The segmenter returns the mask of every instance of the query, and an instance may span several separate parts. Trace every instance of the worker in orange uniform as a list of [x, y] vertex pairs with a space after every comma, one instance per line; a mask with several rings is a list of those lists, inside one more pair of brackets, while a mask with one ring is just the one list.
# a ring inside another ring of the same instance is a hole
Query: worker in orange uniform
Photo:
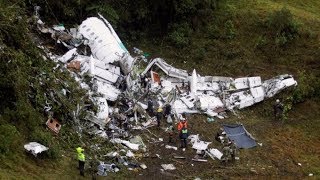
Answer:
[[181, 142], [181, 149], [182, 147], [184, 152], [185, 150], [185, 149], [187, 146], [187, 140], [188, 136], [187, 123], [186, 119], [184, 117], [180, 117], [180, 123], [179, 121], [178, 126], [177, 130], [178, 129]]

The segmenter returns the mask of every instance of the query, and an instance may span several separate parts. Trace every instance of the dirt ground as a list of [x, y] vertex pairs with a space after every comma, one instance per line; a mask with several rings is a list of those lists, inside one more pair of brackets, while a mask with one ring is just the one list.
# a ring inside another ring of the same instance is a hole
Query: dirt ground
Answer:
[[[319, 118], [311, 120], [296, 119], [296, 117], [303, 117], [302, 114], [307, 113], [315, 113], [312, 109], [318, 106], [313, 102], [305, 102], [304, 105], [299, 105], [291, 112], [288, 120], [284, 123], [276, 122], [272, 119], [271, 102], [269, 101], [257, 105], [248, 109], [237, 112], [238, 115], [234, 115], [230, 112], [227, 114], [231, 117], [222, 120], [215, 118], [215, 122], [206, 122], [206, 116], [198, 115], [192, 115], [188, 118], [190, 134], [199, 134], [201, 140], [212, 142], [208, 147], [213, 147], [222, 151], [222, 145], [214, 139], [214, 136], [222, 124], [227, 124], [242, 123], [245, 127], [255, 138], [258, 144], [257, 147], [249, 149], [240, 149], [237, 156], [241, 158], [234, 163], [230, 163], [225, 166], [218, 160], [214, 160], [207, 158], [208, 162], [196, 162], [191, 160], [196, 154], [196, 150], [192, 149], [190, 144], [184, 153], [180, 148], [176, 150], [164, 148], [168, 141], [168, 137], [164, 130], [166, 123], [162, 123], [162, 130], [155, 127], [149, 129], [154, 135], [149, 134], [146, 130], [140, 134], [148, 148], [149, 157], [139, 158], [138, 161], [147, 165], [148, 169], [130, 173], [134, 177], [140, 179], [178, 179], [182, 178], [189, 179], [193, 179], [198, 177], [202, 179], [213, 178], [234, 179], [261, 178], [259, 177], [272, 178], [277, 178], [282, 177], [298, 179], [306, 177], [311, 173], [316, 177], [319, 175], [319, 166], [320, 144], [319, 137], [309, 136], [305, 129], [301, 128], [301, 122], [306, 124], [319, 122]], [[177, 170], [169, 171], [161, 171], [161, 164], [169, 164], [173, 163]], [[151, 143], [147, 141], [150, 137], [157, 138], [153, 135], [164, 139], [164, 142], [155, 143]], [[180, 146], [177, 133], [175, 143], [168, 145]], [[174, 159], [173, 156], [182, 156], [187, 159]], [[156, 154], [160, 155], [157, 158]]]

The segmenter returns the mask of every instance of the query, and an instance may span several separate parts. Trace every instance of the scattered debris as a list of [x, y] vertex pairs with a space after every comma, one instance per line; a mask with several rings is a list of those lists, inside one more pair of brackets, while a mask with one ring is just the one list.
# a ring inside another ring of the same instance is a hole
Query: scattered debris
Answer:
[[51, 118], [49, 118], [46, 123], [47, 127], [51, 130], [57, 134], [58, 134], [61, 128], [61, 124], [59, 123], [57, 119]]
[[176, 159], [186, 159], [186, 157], [180, 156], [172, 156]]
[[98, 172], [96, 173], [100, 176], [107, 176], [107, 172], [117, 172], [121, 169], [119, 167], [112, 163], [113, 164], [105, 164], [104, 162], [100, 162], [100, 163], [97, 168]]
[[162, 164], [161, 167], [165, 170], [174, 170], [177, 168], [172, 164]]
[[217, 149], [211, 148], [213, 149], [210, 149], [206, 151], [211, 158], [214, 159], [214, 157], [218, 159], [219, 160], [221, 160], [221, 157], [224, 155]]
[[24, 147], [26, 150], [27, 151], [34, 155], [36, 157], [38, 154], [48, 150], [50, 148], [48, 148], [41, 144], [36, 142], [31, 142], [29, 143], [24, 145]]
[[209, 160], [197, 158], [192, 158], [192, 161], [203, 162], [207, 162]]
[[144, 164], [140, 164], [140, 167], [143, 169], [147, 169], [147, 166]]
[[165, 144], [165, 148], [170, 149], [172, 149], [177, 150], [178, 148], [174, 146], [166, 145]]
[[[190, 75], [186, 70], [176, 68], [170, 65], [162, 58], [155, 58], [146, 65], [148, 55], [139, 49], [134, 47], [135, 57], [131, 56], [109, 22], [100, 14], [96, 17], [89, 17], [80, 24], [78, 28], [68, 29], [62, 24], [48, 28], [41, 20], [38, 12], [39, 8], [35, 8], [37, 27], [39, 31], [50, 35], [54, 41], [63, 45], [69, 49], [64, 55], [55, 55], [44, 46], [40, 45], [47, 57], [60, 65], [56, 67], [63, 66], [62, 70], [68, 70], [82, 88], [87, 90], [87, 96], [95, 104], [90, 106], [97, 106], [96, 109], [78, 106], [73, 117], [78, 117], [81, 111], [85, 109], [89, 114], [81, 120], [86, 120], [80, 129], [109, 140], [113, 143], [123, 145], [131, 149], [126, 151], [126, 156], [120, 156], [121, 152], [111, 152], [104, 156], [111, 158], [117, 158], [118, 162], [124, 164], [131, 170], [138, 167], [138, 164], [127, 161], [127, 158], [133, 158], [137, 156], [130, 150], [147, 152], [147, 147], [140, 136], [132, 136], [131, 130], [148, 131], [153, 137], [146, 141], [156, 143], [163, 142], [163, 138], [160, 138], [147, 129], [158, 124], [155, 117], [156, 109], [164, 109], [166, 121], [171, 124], [175, 123], [183, 113], [202, 113], [208, 115], [207, 122], [215, 122], [215, 117], [223, 119], [228, 117], [226, 112], [251, 106], [273, 96], [285, 88], [298, 84], [291, 75], [281, 75], [268, 80], [262, 81], [260, 76], [235, 78], [216, 76], [202, 76], [194, 69]], [[250, 148], [256, 146], [256, 142], [242, 125], [232, 126], [225, 125], [224, 128], [229, 138], [235, 141], [238, 148]], [[216, 149], [208, 149], [209, 142], [201, 141], [198, 134], [189, 136], [193, 149], [197, 150], [198, 154], [207, 155], [213, 158], [221, 159], [222, 153]], [[107, 171], [119, 171], [115, 164], [107, 164], [101, 163], [98, 169], [101, 175], [107, 175]], [[57, 134], [62, 126], [51, 118], [46, 125]], [[174, 164], [161, 164], [162, 168], [166, 170], [175, 170]], [[207, 162], [206, 159], [198, 158], [192, 158], [193, 161]], [[52, 110], [50, 104], [45, 104], [45, 112]], [[165, 148], [177, 150], [175, 146], [165, 145]], [[139, 164], [142, 169], [147, 168], [145, 164]], [[173, 156], [177, 159], [185, 159], [185, 157]], [[65, 88], [62, 94], [67, 95], [67, 91]], [[161, 159], [160, 154], [155, 155]]]

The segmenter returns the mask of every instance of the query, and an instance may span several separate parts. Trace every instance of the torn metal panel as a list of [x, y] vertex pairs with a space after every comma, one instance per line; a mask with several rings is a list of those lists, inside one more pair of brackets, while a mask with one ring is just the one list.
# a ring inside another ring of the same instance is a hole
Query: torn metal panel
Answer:
[[58, 60], [64, 63], [66, 63], [71, 60], [76, 56], [78, 55], [77, 50], [77, 48], [74, 48], [70, 50], [62, 56], [63, 57], [58, 58]]
[[48, 128], [57, 134], [58, 134], [61, 128], [61, 124], [59, 123], [57, 119], [51, 118], [47, 120], [46, 124]]
[[39, 143], [35, 142], [31, 142], [29, 143], [24, 145], [24, 148], [29, 152], [35, 156], [39, 155], [38, 154], [48, 150], [48, 149], [50, 149], [45, 146]]
[[259, 76], [255, 77], [250, 77], [248, 78], [249, 84], [249, 86], [250, 88], [257, 87], [262, 85], [261, 77]]
[[101, 93], [102, 94], [103, 94], [106, 99], [111, 101], [115, 101], [121, 92], [121, 91], [114, 86], [108, 83], [97, 80], [99, 81], [96, 82], [97, 86], [97, 92]]
[[105, 98], [97, 97], [95, 99], [96, 103], [98, 106], [98, 110], [96, 116], [103, 121], [106, 121], [107, 120], [109, 115], [109, 111], [108, 108], [109, 110], [108, 104]]
[[178, 114], [187, 113], [197, 113], [201, 112], [199, 110], [189, 109], [188, 107], [182, 100], [178, 99], [175, 102], [174, 100], [173, 107], [172, 105], [174, 111]]
[[233, 82], [236, 89], [244, 89], [249, 88], [249, 82], [247, 77], [243, 78], [238, 78], [233, 81], [235, 82]]
[[206, 150], [207, 149], [209, 144], [211, 144], [211, 142], [207, 142], [198, 140], [199, 141], [195, 141], [192, 146], [193, 149], [202, 150]]
[[128, 141], [117, 138], [110, 140], [110, 142], [115, 143], [122, 144], [126, 146], [135, 151], [138, 151], [139, 149], [139, 144], [131, 143]]
[[288, 87], [297, 85], [297, 83], [291, 75], [285, 74], [286, 75], [281, 75], [271, 79], [264, 81], [262, 85], [264, 88], [266, 98], [267, 97], [271, 97], [273, 96], [282, 90]]
[[152, 83], [157, 83], [159, 86], [161, 83], [159, 74], [153, 71], [150, 71]]
[[211, 155], [215, 157], [220, 160], [221, 160], [221, 159], [223, 155], [223, 153], [221, 153], [218, 149], [212, 148], [213, 149], [209, 149], [208, 151], [210, 154]]
[[263, 101], [264, 99], [265, 94], [264, 91], [263, 87], [259, 86], [260, 87], [255, 87], [250, 89], [250, 92], [254, 99], [254, 101], [255, 103]]
[[151, 68], [154, 65], [156, 65], [169, 76], [181, 79], [186, 79], [188, 78], [188, 74], [187, 71], [175, 68], [165, 62], [163, 59], [159, 58], [156, 58], [151, 61], [142, 73], [142, 75], [146, 74]]
[[88, 39], [89, 43], [87, 44], [90, 46], [91, 50], [93, 56], [98, 59], [107, 63], [112, 63], [112, 62], [120, 60], [124, 53], [127, 53], [127, 51], [117, 35], [114, 31], [112, 27], [109, 22], [103, 18], [102, 20], [100, 15], [100, 18], [94, 17], [87, 18], [79, 27], [79, 33], [83, 35], [84, 38]]
[[197, 90], [198, 79], [197, 78], [196, 70], [194, 69], [192, 73], [192, 75], [190, 79], [190, 91], [192, 94], [196, 94]]
[[195, 105], [194, 103], [197, 101], [197, 97], [193, 95], [189, 94], [191, 95], [187, 95], [180, 98], [180, 100], [186, 104], [188, 108], [193, 109]]
[[210, 110], [214, 110], [221, 107], [224, 107], [224, 105], [220, 98], [214, 96], [204, 95], [200, 95], [199, 97], [198, 95], [200, 106], [199, 108], [204, 111]]
[[175, 170], [176, 169], [174, 165], [172, 164], [161, 164], [161, 167], [165, 170]]
[[127, 75], [132, 71], [133, 67], [134, 64], [136, 59], [132, 57], [129, 53], [125, 53], [122, 57], [121, 59], [120, 57], [120, 61], [119, 61], [121, 69], [125, 76], [126, 75]]
[[247, 91], [240, 91], [242, 92], [237, 92], [230, 95], [230, 97], [225, 101], [228, 101], [228, 108], [231, 109], [236, 108], [240, 109], [253, 105], [255, 103], [254, 100], [253, 96]]

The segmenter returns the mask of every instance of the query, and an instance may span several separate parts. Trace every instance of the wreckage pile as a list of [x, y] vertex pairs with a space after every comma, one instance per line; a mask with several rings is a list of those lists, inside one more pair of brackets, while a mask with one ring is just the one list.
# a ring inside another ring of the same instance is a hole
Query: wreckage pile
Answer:
[[[195, 70], [190, 74], [185, 70], [173, 67], [160, 58], [153, 59], [145, 67], [146, 59], [141, 50], [135, 48], [136, 57], [132, 57], [108, 21], [100, 15], [97, 17], [91, 17], [87, 19], [77, 28], [72, 28], [68, 30], [63, 26], [47, 27], [37, 15], [37, 27], [40, 32], [50, 34], [56, 42], [63, 45], [70, 50], [61, 56], [55, 55], [41, 45], [41, 47], [49, 58], [67, 68], [82, 87], [87, 90], [90, 98], [99, 107], [96, 112], [90, 112], [88, 116], [84, 118], [90, 125], [84, 128], [90, 133], [108, 139], [113, 143], [124, 145], [134, 151], [146, 149], [140, 136], [136, 136], [128, 140], [123, 140], [130, 136], [129, 129], [145, 129], [156, 124], [153, 109], [163, 109], [170, 115], [167, 121], [177, 121], [182, 113], [204, 113], [211, 117], [226, 118], [226, 112], [247, 107], [273, 96], [285, 88], [298, 84], [291, 75], [281, 75], [262, 82], [261, 77], [249, 77], [237, 78], [214, 76], [200, 76]], [[200, 144], [197, 136], [192, 136], [193, 146], [205, 147], [209, 144]], [[209, 149], [208, 153], [213, 154], [220, 159], [222, 155], [214, 149]], [[127, 154], [132, 157], [132, 152], [128, 149]], [[116, 152], [112, 152], [109, 156], [116, 156]]]

